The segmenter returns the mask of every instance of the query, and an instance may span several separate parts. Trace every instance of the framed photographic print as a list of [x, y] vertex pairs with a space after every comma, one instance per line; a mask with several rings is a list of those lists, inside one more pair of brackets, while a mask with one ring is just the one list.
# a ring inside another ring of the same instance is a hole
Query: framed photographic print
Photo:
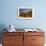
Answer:
[[18, 10], [18, 19], [33, 19], [34, 17], [34, 8], [28, 7], [19, 7]]

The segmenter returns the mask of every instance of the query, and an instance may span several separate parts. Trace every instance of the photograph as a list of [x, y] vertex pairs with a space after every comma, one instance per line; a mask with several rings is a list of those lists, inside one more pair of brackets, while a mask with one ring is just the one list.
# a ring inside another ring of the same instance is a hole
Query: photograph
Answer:
[[32, 19], [34, 15], [33, 14], [33, 8], [18, 8], [18, 18], [21, 19]]

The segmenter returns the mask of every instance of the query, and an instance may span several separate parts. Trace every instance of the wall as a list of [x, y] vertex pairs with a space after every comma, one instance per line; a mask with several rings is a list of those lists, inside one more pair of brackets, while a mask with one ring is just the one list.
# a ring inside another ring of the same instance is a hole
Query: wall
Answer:
[[[0, 24], [4, 24], [6, 26], [10, 24], [16, 25], [14, 26], [18, 29], [28, 28], [31, 27], [29, 28], [34, 27], [38, 27], [39, 25], [44, 28], [46, 28], [46, 24], [45, 26], [46, 22], [45, 19], [46, 21], [46, 7], [45, 3], [46, 5], [46, 0], [18, 0], [20, 1], [16, 0], [1, 0], [1, 11], [0, 20]], [[17, 8], [19, 8], [20, 7], [33, 7], [34, 9], [34, 14], [35, 18], [31, 20], [21, 20], [17, 19], [17, 14], [18, 16], [17, 12]]]
[[[38, 27], [42, 28], [46, 33], [46, 7], [45, 3], [46, 5], [46, 0], [0, 0], [0, 28], [1, 26], [0, 30], [0, 32], [3, 26], [3, 28], [9, 26], [7, 25], [12, 24], [17, 28], [15, 29], [20, 29], [29, 28], [30, 27], [31, 28]], [[33, 7], [34, 8], [34, 12], [35, 18], [31, 20], [23, 20], [17, 19], [17, 14], [18, 16], [17, 11], [18, 6], [19, 7]], [[40, 25], [40, 26], [39, 27], [39, 25]]]

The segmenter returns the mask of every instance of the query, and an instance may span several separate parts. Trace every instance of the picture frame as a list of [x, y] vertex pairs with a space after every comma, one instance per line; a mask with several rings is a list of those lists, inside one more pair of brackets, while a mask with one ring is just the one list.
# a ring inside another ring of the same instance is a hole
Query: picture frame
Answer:
[[19, 7], [18, 10], [18, 19], [33, 19], [34, 17], [34, 8], [30, 7]]

